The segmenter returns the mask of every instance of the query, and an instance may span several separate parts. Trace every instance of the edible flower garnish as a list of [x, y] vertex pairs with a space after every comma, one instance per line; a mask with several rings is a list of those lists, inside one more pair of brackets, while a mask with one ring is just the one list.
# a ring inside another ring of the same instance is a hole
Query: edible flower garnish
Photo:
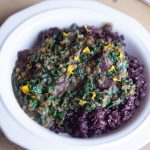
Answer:
[[21, 87], [22, 92], [26, 94], [29, 94], [29, 86], [27, 85], [25, 85]]
[[79, 99], [79, 104], [82, 105], [86, 104], [87, 102], [88, 101], [80, 100]]
[[63, 32], [63, 36], [66, 37], [71, 33], [69, 32], [70, 33]]
[[87, 47], [83, 49], [83, 53], [88, 54], [90, 54], [90, 50], [89, 47]]
[[120, 52], [119, 57], [122, 61], [123, 58], [123, 54], [124, 53]]
[[92, 92], [93, 96], [92, 94], [92, 100], [94, 100], [96, 96], [96, 92]]
[[115, 71], [115, 67], [113, 66], [107, 71], [110, 72]]
[[115, 77], [114, 76], [113, 81], [121, 81]]
[[67, 75], [70, 75], [75, 73], [73, 72], [75, 68], [74, 65], [69, 65], [67, 71]]
[[113, 76], [113, 81], [121, 81], [122, 76], [121, 75], [120, 73], [119, 75], [118, 75], [114, 77]]
[[104, 49], [105, 50], [109, 50], [112, 46], [112, 44], [110, 43], [103, 47]]
[[79, 61], [80, 60], [78, 55], [75, 55], [74, 58], [75, 61]]
[[123, 57], [123, 52], [118, 48], [116, 48], [115, 51], [118, 56], [119, 54], [119, 57], [122, 61]]

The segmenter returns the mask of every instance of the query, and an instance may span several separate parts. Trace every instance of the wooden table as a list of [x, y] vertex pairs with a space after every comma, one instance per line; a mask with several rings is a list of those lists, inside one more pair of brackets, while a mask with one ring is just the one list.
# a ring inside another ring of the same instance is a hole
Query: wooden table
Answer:
[[[150, 6], [149, 6], [145, 4], [140, 0], [99, 0], [97, 1], [107, 5], [108, 5], [121, 11], [126, 13], [131, 16], [135, 18], [150, 32]], [[12, 14], [20, 10], [36, 3], [40, 2], [42, 0], [0, 0], [0, 24], [2, 24], [5, 19]], [[22, 148], [8, 141], [0, 131], [0, 150], [23, 150]], [[140, 150], [150, 150], [150, 144], [147, 145]]]

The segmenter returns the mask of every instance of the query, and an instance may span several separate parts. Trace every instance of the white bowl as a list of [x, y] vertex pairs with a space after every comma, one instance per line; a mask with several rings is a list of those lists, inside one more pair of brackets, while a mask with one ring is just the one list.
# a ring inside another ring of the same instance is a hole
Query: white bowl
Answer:
[[[61, 28], [64, 27], [69, 26], [73, 23], [77, 23], [79, 25], [85, 24], [99, 26], [104, 23], [111, 22], [114, 26], [114, 30], [119, 32], [125, 35], [126, 41], [128, 48], [127, 47], [128, 52], [134, 56], [138, 57], [145, 66], [145, 73], [148, 84], [150, 81], [150, 58], [149, 60], [150, 52], [150, 48], [148, 38], [150, 38], [149, 34], [135, 21], [121, 14], [110, 11], [108, 12], [106, 11], [107, 9], [99, 11], [94, 10], [90, 10], [83, 8], [63, 8], [61, 9], [57, 9], [40, 13], [30, 18], [23, 22], [15, 29], [9, 35], [1, 47], [0, 58], [0, 93], [2, 98], [1, 102], [7, 113], [6, 116], [9, 116], [8, 124], [2, 120], [1, 120], [0, 124], [6, 135], [9, 139], [17, 143], [26, 148], [33, 149], [49, 149], [49, 147], [65, 150], [81, 148], [86, 150], [95, 148], [95, 150], [101, 147], [107, 149], [111, 148], [120, 149], [119, 145], [124, 147], [121, 149], [126, 149], [127, 147], [126, 141], [131, 144], [131, 138], [133, 142], [139, 142], [141, 143], [132, 145], [131, 147], [139, 146], [143, 144], [150, 136], [147, 124], [150, 123], [150, 93], [147, 92], [147, 97], [143, 101], [139, 109], [135, 115], [126, 125], [110, 134], [105, 135], [101, 137], [97, 137], [88, 139], [82, 139], [72, 138], [68, 136], [64, 135], [58, 135], [42, 127], [30, 119], [23, 111], [19, 106], [17, 102], [12, 89], [11, 80], [11, 76], [17, 57], [17, 52], [21, 50], [33, 47], [34, 44], [40, 32], [51, 27], [57, 26]], [[12, 122], [18, 127], [10, 127]], [[12, 132], [11, 129], [15, 131], [15, 133], [8, 133]], [[141, 136], [137, 138], [137, 136], [139, 133]], [[142, 130], [142, 133], [139, 132]], [[149, 92], [149, 85], [148, 90]]]

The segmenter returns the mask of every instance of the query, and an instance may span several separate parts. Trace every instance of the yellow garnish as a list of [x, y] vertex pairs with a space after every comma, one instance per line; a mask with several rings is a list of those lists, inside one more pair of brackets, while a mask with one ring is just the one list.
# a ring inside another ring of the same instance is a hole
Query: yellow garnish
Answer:
[[21, 87], [22, 92], [26, 94], [29, 94], [29, 86], [27, 85], [25, 85]]
[[115, 67], [113, 66], [107, 71], [110, 72], [115, 71]]
[[112, 46], [112, 44], [110, 43], [103, 47], [104, 49], [105, 50], [109, 50]]
[[76, 61], [80, 60], [78, 55], [75, 55], [74, 58], [75, 62]]
[[75, 72], [73, 72], [75, 68], [74, 65], [69, 65], [67, 71], [67, 75], [70, 75], [74, 73]]
[[93, 96], [92, 94], [92, 100], [94, 100], [96, 96], [96, 93], [94, 92], [92, 92]]
[[123, 57], [123, 53], [121, 51], [119, 57], [122, 61]]
[[114, 76], [113, 81], [120, 81], [115, 77]]
[[86, 104], [87, 102], [88, 101], [79, 100], [79, 104], [82, 105]]
[[115, 49], [116, 54], [118, 55], [120, 51], [118, 47]]
[[70, 33], [63, 32], [63, 36], [66, 37], [71, 33], [69, 32]]
[[88, 29], [87, 25], [84, 25], [84, 27], [86, 31], [87, 32], [93, 31], [89, 29]]
[[121, 81], [122, 76], [123, 75], [119, 74], [112, 78], [113, 80], [114, 81]]
[[88, 54], [90, 54], [90, 50], [89, 47], [87, 47], [83, 49], [83, 53]]
[[118, 49], [117, 47], [115, 51], [118, 56], [119, 54], [119, 57], [122, 61], [123, 57], [123, 53], [120, 49], [119, 51], [119, 47]]

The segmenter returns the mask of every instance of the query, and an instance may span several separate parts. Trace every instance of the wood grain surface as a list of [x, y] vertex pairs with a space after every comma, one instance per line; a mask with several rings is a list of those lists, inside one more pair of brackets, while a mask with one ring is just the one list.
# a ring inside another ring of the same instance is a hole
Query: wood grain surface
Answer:
[[[150, 32], [150, 6], [143, 3], [142, 0], [96, 0], [99, 2], [110, 6], [111, 7], [115, 8], [135, 18], [136, 19]], [[0, 0], [0, 25], [4, 22], [6, 18], [15, 13], [27, 7], [37, 3], [41, 1], [39, 0]], [[0, 150], [22, 150], [24, 149], [12, 143], [5, 138], [5, 137], [0, 130]], [[142, 148], [140, 149], [143, 150], [150, 150], [150, 144], [148, 144]]]

